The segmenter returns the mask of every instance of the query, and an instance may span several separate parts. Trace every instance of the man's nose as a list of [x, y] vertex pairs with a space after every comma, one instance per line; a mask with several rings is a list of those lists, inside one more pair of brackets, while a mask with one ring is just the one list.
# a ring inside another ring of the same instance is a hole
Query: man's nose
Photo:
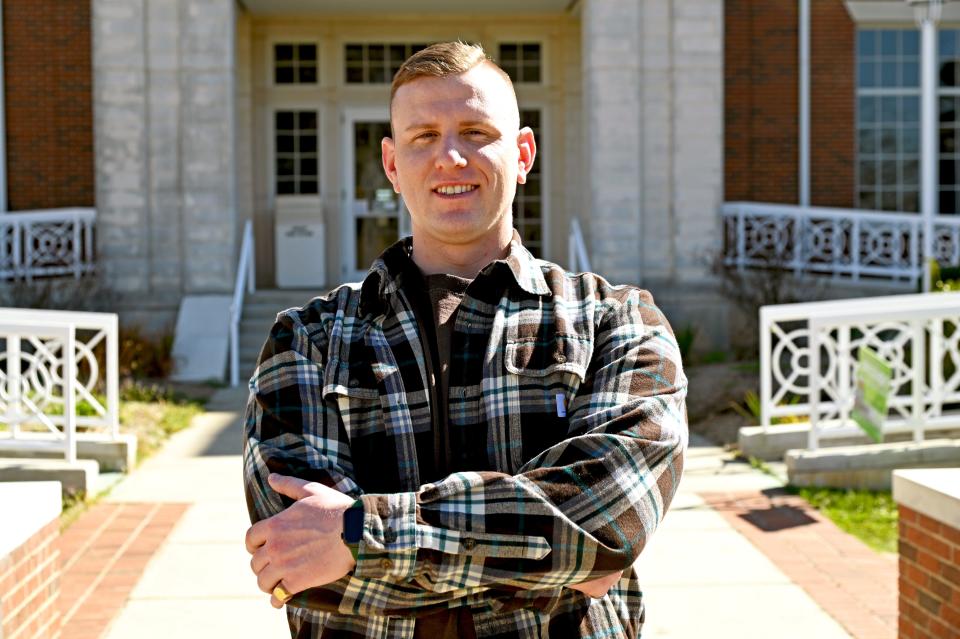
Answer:
[[467, 165], [467, 160], [458, 147], [452, 140], [444, 144], [437, 158], [437, 169], [462, 168]]

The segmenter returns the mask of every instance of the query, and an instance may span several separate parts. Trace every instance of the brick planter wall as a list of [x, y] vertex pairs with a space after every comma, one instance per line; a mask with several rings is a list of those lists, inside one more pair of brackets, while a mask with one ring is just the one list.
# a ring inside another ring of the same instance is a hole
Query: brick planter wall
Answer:
[[[899, 503], [899, 636], [907, 638], [960, 638], [960, 520], [960, 469], [949, 469], [944, 471], [896, 471], [894, 477], [894, 495]], [[953, 483], [952, 489], [936, 494], [942, 477]], [[932, 485], [921, 483], [928, 477], [938, 478], [938, 482]]]
[[0, 558], [0, 633], [0, 637], [20, 639], [42, 639], [60, 637], [60, 618], [57, 607], [60, 585], [60, 567], [59, 554], [55, 543], [59, 535], [59, 519], [55, 518], [27, 539], [24, 543]]

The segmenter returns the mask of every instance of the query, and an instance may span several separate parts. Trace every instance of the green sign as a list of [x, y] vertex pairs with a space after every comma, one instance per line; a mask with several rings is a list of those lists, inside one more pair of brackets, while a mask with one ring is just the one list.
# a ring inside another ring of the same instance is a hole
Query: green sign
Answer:
[[882, 425], [887, 415], [893, 372], [889, 364], [874, 350], [862, 345], [858, 351], [858, 364], [856, 372], [856, 383], [854, 407], [850, 416], [876, 443], [882, 441]]

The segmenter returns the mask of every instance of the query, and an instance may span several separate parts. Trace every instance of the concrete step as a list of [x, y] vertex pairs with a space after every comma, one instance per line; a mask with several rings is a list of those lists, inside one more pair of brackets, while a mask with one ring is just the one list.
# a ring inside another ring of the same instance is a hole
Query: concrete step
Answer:
[[80, 459], [75, 462], [70, 463], [63, 459], [41, 459], [0, 457], [0, 482], [60, 481], [63, 495], [81, 493], [89, 495], [98, 482], [99, 466], [95, 460]]
[[[101, 471], [129, 472], [136, 465], [137, 437], [129, 433], [121, 433], [116, 440], [100, 433], [77, 433], [77, 458], [95, 460]], [[17, 440], [6, 437], [0, 437], [0, 456], [5, 458], [62, 459], [64, 455], [60, 438], [50, 433], [22, 433]]]

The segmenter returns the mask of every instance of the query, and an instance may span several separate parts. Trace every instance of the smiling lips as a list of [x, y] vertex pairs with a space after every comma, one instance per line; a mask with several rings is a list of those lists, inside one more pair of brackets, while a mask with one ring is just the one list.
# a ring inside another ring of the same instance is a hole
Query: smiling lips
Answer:
[[443, 195], [457, 195], [473, 191], [477, 189], [477, 185], [469, 184], [457, 184], [453, 185], [443, 185], [435, 188], [433, 192]]

